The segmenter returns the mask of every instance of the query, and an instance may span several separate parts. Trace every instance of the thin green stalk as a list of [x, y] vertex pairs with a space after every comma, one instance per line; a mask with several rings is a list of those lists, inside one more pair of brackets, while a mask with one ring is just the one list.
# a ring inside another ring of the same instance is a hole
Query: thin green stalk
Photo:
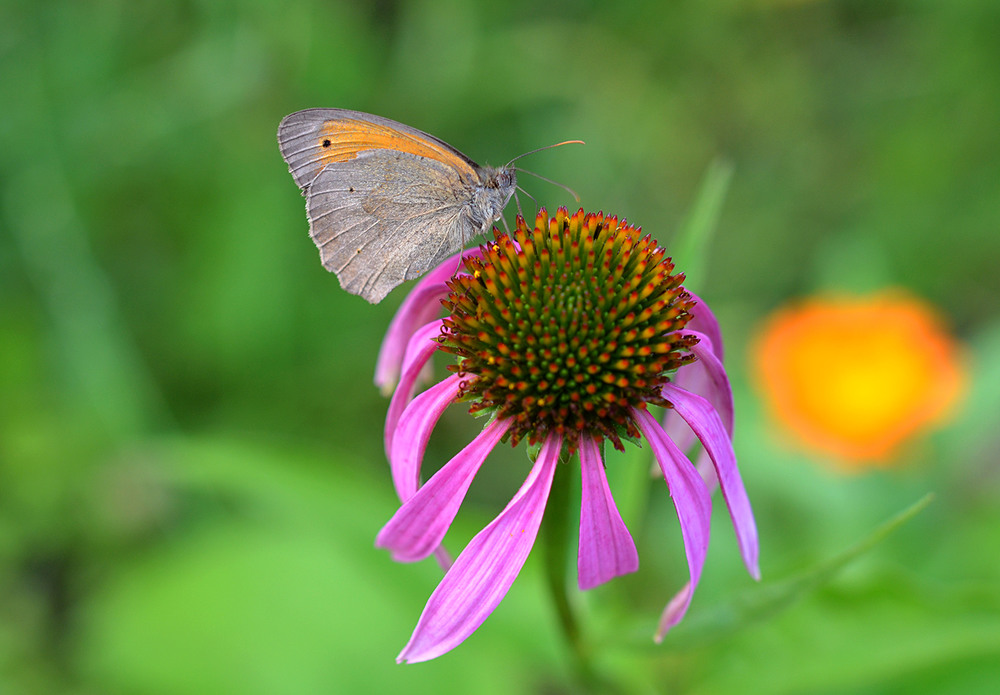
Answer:
[[556, 469], [541, 530], [547, 584], [559, 622], [563, 637], [572, 654], [577, 673], [584, 684], [593, 684], [595, 680], [590, 658], [590, 652], [582, 636], [578, 620], [569, 599], [568, 590], [567, 554], [572, 544], [570, 530], [571, 508], [571, 483], [573, 479], [570, 457], [564, 450]]

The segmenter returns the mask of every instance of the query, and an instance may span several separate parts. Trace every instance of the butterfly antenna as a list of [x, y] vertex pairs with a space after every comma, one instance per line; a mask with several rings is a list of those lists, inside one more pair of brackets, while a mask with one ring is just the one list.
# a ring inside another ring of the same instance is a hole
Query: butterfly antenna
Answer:
[[528, 174], [561, 188], [567, 191], [571, 195], [572, 195], [578, 204], [580, 201], [580, 197], [575, 190], [566, 185], [531, 171], [518, 167], [517, 168], [518, 171]]
[[568, 140], [565, 141], [542, 147], [529, 151], [515, 157], [508, 162], [507, 166], [509, 167], [515, 161], [526, 156], [542, 151], [569, 144], [586, 144], [581, 140]]
[[[538, 204], [537, 200], [527, 191], [519, 186], [516, 186], [515, 195], [517, 190], [519, 190], [532, 200], [535, 205], [536, 209], [536, 214], [537, 216]], [[523, 219], [524, 217], [519, 208], [519, 214], [520, 212]]]

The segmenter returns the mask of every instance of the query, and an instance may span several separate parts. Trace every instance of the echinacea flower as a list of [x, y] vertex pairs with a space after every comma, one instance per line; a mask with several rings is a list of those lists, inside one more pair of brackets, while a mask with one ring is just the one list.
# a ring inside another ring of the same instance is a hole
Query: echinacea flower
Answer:
[[[451, 565], [439, 551], [446, 573], [431, 596], [399, 661], [422, 662], [453, 649], [477, 629], [506, 595], [535, 542], [557, 466], [578, 459], [582, 474], [577, 583], [584, 590], [639, 568], [637, 550], [612, 498], [602, 459], [603, 442], [622, 449], [623, 441], [646, 438], [665, 477], [680, 523], [691, 579], [663, 611], [657, 638], [684, 616], [700, 577], [708, 546], [712, 488], [718, 480], [731, 516], [743, 559], [752, 576], [758, 577], [756, 527], [732, 447], [732, 395], [722, 361], [722, 340], [713, 315], [682, 286], [683, 279], [655, 241], [621, 219], [560, 209], [550, 220], [543, 209], [530, 229], [520, 217], [512, 236], [494, 230], [495, 239], [464, 258], [465, 271], [452, 278], [454, 260], [422, 279], [393, 322], [381, 353], [375, 381], [384, 388], [397, 381], [386, 419], [385, 444], [401, 506], [377, 536], [376, 545], [389, 549], [396, 561], [417, 561], [437, 552], [480, 466], [497, 443], [525, 441], [540, 448], [525, 482], [500, 514], [472, 539]], [[445, 408], [458, 401], [469, 402], [471, 412], [490, 415], [483, 431], [421, 486], [420, 471], [429, 435]], [[450, 376], [414, 396], [418, 381], [436, 349], [457, 356]], [[684, 452], [697, 439], [713, 469], [702, 477]], [[647, 406], [666, 407], [669, 420], [664, 427]], [[443, 304], [448, 316], [430, 321]]]
[[900, 289], [866, 296], [826, 296], [812, 298], [776, 311], [765, 323], [753, 351], [760, 388], [774, 417], [809, 449], [829, 455], [841, 466], [854, 469], [891, 463], [904, 443], [944, 421], [954, 408], [964, 389], [966, 378], [958, 346], [930, 305]]

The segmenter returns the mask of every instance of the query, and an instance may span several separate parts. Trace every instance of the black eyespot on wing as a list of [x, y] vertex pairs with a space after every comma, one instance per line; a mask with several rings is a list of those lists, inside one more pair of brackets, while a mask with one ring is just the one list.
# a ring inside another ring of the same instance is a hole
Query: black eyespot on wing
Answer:
[[332, 144], [331, 140], [329, 139], [324, 139], [322, 142], [322, 146], [325, 148], [329, 148]]

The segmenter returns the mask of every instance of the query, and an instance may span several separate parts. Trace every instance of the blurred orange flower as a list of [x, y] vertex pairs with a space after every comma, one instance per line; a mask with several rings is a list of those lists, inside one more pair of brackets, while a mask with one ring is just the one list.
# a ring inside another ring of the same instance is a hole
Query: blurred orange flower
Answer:
[[927, 303], [899, 289], [861, 297], [830, 296], [813, 298], [781, 309], [768, 318], [754, 348], [754, 360], [762, 392], [773, 415], [809, 448], [831, 455], [848, 469], [890, 464], [903, 443], [946, 420], [964, 393], [967, 379], [958, 344], [943, 327], [943, 322]]

